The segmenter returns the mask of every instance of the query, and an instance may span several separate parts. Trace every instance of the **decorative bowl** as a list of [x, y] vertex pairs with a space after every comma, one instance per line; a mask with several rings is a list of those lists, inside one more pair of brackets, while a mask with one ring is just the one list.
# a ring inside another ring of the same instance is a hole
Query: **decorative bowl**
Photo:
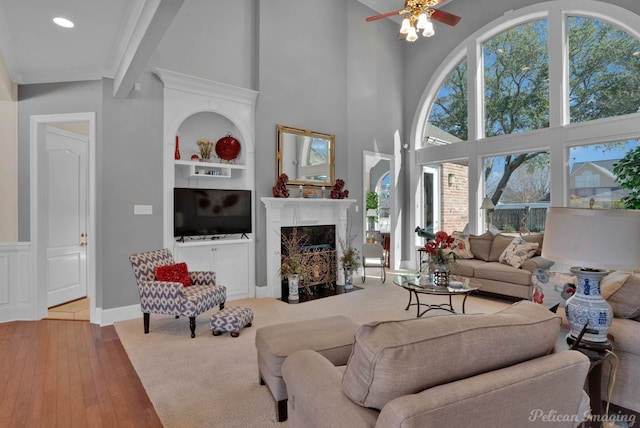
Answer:
[[231, 134], [227, 134], [227, 136], [220, 138], [217, 142], [215, 146], [215, 151], [219, 158], [228, 161], [235, 159], [239, 154], [241, 149], [241, 145], [239, 141], [232, 136]]

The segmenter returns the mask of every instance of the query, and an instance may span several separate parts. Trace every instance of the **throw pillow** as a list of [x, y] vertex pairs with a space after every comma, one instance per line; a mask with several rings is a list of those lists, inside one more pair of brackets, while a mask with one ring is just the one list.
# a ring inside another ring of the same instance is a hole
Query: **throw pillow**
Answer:
[[614, 317], [634, 319], [640, 317], [640, 273], [631, 274], [628, 272], [612, 272], [601, 280], [601, 294], [613, 308]]
[[508, 264], [516, 268], [520, 268], [525, 261], [533, 256], [538, 248], [539, 244], [527, 242], [520, 237], [515, 237], [512, 241], [502, 253], [499, 259], [499, 263]]
[[454, 242], [452, 245], [452, 250], [456, 257], [462, 259], [472, 259], [474, 256], [470, 249], [469, 234], [461, 232], [453, 232], [452, 237], [454, 238]]
[[577, 277], [571, 274], [556, 272], [552, 272], [540, 269], [535, 269], [532, 274], [532, 285], [534, 289], [533, 296], [533, 301], [540, 304], [543, 304], [548, 307], [553, 305], [559, 303], [561, 307], [565, 307], [566, 300], [575, 293], [577, 282]]
[[186, 263], [183, 262], [172, 265], [164, 266], [160, 266], [155, 269], [156, 277], [158, 281], [179, 282], [183, 284], [183, 286], [187, 287], [192, 285], [188, 270]]

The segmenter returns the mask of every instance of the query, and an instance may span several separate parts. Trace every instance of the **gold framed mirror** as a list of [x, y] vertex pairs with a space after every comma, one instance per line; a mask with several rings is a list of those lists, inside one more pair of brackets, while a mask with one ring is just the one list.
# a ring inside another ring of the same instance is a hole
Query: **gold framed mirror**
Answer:
[[278, 165], [276, 179], [282, 174], [287, 174], [289, 179], [288, 184], [295, 185], [326, 186], [333, 186], [335, 181], [334, 170], [335, 135], [328, 134], [296, 128], [279, 124], [277, 128], [277, 161]]

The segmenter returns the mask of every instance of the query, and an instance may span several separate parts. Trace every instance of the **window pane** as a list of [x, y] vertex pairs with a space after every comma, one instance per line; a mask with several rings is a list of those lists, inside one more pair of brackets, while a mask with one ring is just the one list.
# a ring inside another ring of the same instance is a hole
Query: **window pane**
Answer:
[[619, 199], [629, 194], [629, 190], [621, 189], [614, 172], [614, 165], [629, 152], [637, 148], [640, 140], [632, 140], [602, 144], [572, 147], [569, 152], [570, 193], [570, 207], [589, 207], [592, 198], [594, 202], [594, 208], [624, 208]]
[[548, 53], [547, 49], [548, 27], [547, 19], [523, 24], [503, 32], [485, 43], [483, 47], [484, 69], [485, 136], [507, 135], [528, 130], [549, 127]]
[[640, 64], [639, 66], [640, 42], [632, 36], [615, 26], [606, 22], [584, 17], [568, 17], [570, 92], [570, 121], [574, 123], [638, 112], [640, 106]]
[[428, 147], [454, 143], [467, 140], [468, 134], [467, 105], [467, 66], [465, 60], [456, 67], [439, 90], [438, 95], [431, 108], [430, 115], [423, 133], [422, 147]]
[[544, 223], [546, 216], [546, 209], [549, 205], [550, 197], [549, 152], [532, 152], [484, 158], [485, 192], [492, 200], [496, 208], [489, 217], [492, 225], [491, 231], [514, 232], [518, 231], [527, 232], [536, 232], [544, 230]]

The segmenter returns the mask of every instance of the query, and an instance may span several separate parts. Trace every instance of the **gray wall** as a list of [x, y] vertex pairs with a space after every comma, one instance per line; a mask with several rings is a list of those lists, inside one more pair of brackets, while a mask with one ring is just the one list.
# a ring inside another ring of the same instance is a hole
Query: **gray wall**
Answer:
[[[275, 126], [280, 123], [336, 134], [336, 176], [345, 179], [347, 187], [362, 209], [362, 149], [374, 150], [374, 141], [383, 153], [392, 153], [393, 133], [401, 128], [402, 53], [395, 38], [395, 23], [382, 21], [377, 25], [365, 24], [364, 19], [374, 13], [355, 0], [315, 0], [259, 2], [253, 0], [218, 2], [192, 0], [185, 3], [152, 57], [145, 72], [139, 76], [140, 91], [134, 91], [125, 99], [113, 99], [113, 80], [49, 85], [26, 85], [20, 87], [19, 114], [20, 118], [19, 139], [20, 240], [29, 240], [29, 115], [89, 111], [97, 111], [97, 176], [98, 180], [97, 305], [104, 309], [137, 304], [138, 296], [127, 258], [133, 252], [162, 246], [162, 197], [163, 85], [152, 73], [156, 66], [259, 91], [256, 118], [256, 133], [257, 283], [266, 286], [265, 249], [265, 212], [259, 198], [270, 195], [276, 173]], [[150, 204], [154, 209], [153, 216], [133, 216], [133, 204]]]
[[[351, 195], [363, 210], [362, 150], [392, 154], [395, 133], [402, 143], [407, 142], [418, 103], [428, 81], [442, 60], [469, 35], [506, 11], [535, 3], [531, 0], [483, 0], [478, 3], [452, 2], [445, 5], [448, 11], [462, 16], [462, 22], [454, 28], [436, 24], [436, 37], [410, 44], [396, 39], [398, 24], [388, 19], [366, 24], [365, 17], [377, 14], [356, 0], [230, 1], [191, 0], [185, 3], [152, 57], [145, 72], [138, 79], [142, 88], [125, 99], [113, 99], [111, 81], [19, 86], [19, 241], [29, 241], [29, 115], [97, 111], [98, 238], [97, 305], [105, 309], [136, 304], [139, 298], [126, 256], [133, 252], [162, 246], [162, 197], [163, 85], [151, 72], [156, 66], [259, 91], [256, 116], [256, 216], [257, 284], [266, 286], [265, 236], [265, 212], [259, 198], [270, 195], [276, 173], [275, 127], [278, 123], [336, 134], [336, 177], [344, 178]], [[133, 204], [149, 204], [154, 206], [154, 216], [133, 216]], [[640, 14], [640, 5], [633, 0], [612, 2]], [[405, 229], [405, 252], [410, 251], [412, 229], [409, 224]], [[406, 191], [399, 206], [411, 207], [408, 188], [400, 184]], [[352, 212], [356, 231], [360, 232], [361, 213]]]

